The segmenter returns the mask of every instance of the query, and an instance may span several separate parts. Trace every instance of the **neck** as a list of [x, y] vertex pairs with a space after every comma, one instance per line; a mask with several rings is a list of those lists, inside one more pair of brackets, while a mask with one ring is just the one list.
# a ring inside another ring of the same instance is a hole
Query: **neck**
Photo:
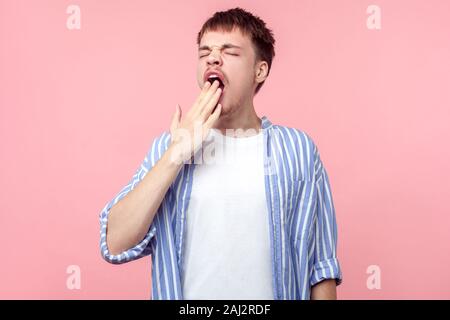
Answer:
[[223, 135], [226, 135], [226, 130], [228, 129], [238, 130], [236, 129], [247, 131], [245, 130], [252, 129], [259, 132], [261, 128], [261, 120], [256, 114], [252, 101], [248, 104], [242, 105], [236, 108], [234, 112], [228, 114], [224, 114], [220, 116], [213, 128], [220, 130]]

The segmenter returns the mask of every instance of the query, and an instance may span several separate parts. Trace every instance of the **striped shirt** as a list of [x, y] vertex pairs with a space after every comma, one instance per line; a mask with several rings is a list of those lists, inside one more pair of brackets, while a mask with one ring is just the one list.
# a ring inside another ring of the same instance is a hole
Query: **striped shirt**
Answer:
[[[329, 178], [321, 160], [318, 149], [309, 135], [298, 129], [272, 124], [267, 117], [263, 115], [261, 124], [264, 142], [264, 160], [265, 188], [269, 222], [272, 268], [272, 281], [275, 300], [287, 300], [310, 299], [311, 287], [326, 279], [335, 279], [338, 286], [342, 281], [342, 273], [337, 257], [337, 225]], [[183, 299], [181, 284], [184, 248], [186, 215], [193, 183], [193, 174], [196, 164], [186, 162], [165, 195], [144, 239], [135, 246], [117, 255], [110, 254], [106, 242], [106, 231], [109, 212], [112, 206], [134, 189], [161, 157], [170, 145], [170, 133], [165, 131], [154, 140], [143, 161], [128, 184], [104, 207], [100, 214], [100, 249], [102, 257], [107, 261], [114, 264], [125, 263], [152, 254], [152, 298], [156, 300], [176, 300]]]

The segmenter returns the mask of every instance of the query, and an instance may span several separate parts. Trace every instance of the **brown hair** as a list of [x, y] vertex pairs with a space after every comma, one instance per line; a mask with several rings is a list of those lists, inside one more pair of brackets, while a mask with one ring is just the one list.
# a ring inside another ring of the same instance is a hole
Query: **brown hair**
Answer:
[[[230, 32], [237, 27], [245, 35], [250, 36], [256, 55], [256, 60], [266, 61], [268, 64], [268, 73], [269, 73], [275, 53], [274, 47], [275, 41], [272, 31], [266, 27], [266, 23], [258, 17], [238, 7], [224, 11], [217, 12], [204, 23], [197, 37], [197, 45], [199, 45], [204, 34], [208, 31], [215, 31], [219, 30], [223, 31]], [[264, 82], [261, 82], [256, 88], [255, 94], [258, 93]]]

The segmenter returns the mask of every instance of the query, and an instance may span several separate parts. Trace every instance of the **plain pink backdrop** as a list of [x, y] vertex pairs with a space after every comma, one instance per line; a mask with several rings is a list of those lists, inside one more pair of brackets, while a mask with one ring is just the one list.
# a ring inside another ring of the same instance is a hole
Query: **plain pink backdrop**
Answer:
[[[151, 287], [151, 257], [118, 267], [104, 262], [99, 253], [99, 212], [129, 180], [143, 159], [154, 137], [168, 127], [177, 102], [186, 112], [199, 92], [195, 76], [197, 55], [195, 39], [202, 23], [216, 11], [239, 6], [263, 18], [274, 32], [276, 40], [276, 55], [269, 78], [254, 101], [259, 116], [266, 115], [275, 123], [298, 128], [308, 133], [317, 144], [330, 178], [338, 222], [338, 255], [345, 278], [337, 294], [342, 299], [450, 298], [450, 153], [449, 149], [450, 89], [450, 1], [359, 1], [160, 1], [49, 1], [0, 0], [0, 223], [1, 229], [0, 298], [51, 298], [62, 299], [121, 298], [149, 299]], [[71, 3], [81, 7], [81, 30], [66, 29], [67, 8]], [[367, 7], [372, 4], [381, 7], [381, 31], [366, 28]], [[66, 267], [77, 264], [81, 269], [81, 290], [68, 290]], [[369, 290], [366, 284], [370, 264], [381, 267], [381, 290]]]

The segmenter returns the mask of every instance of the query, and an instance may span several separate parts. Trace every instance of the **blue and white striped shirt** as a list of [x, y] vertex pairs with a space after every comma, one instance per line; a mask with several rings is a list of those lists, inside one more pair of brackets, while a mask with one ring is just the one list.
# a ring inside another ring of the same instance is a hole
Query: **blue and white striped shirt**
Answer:
[[[336, 279], [338, 286], [342, 281], [342, 272], [336, 255], [337, 239], [337, 227], [334, 207], [328, 175], [322, 163], [317, 146], [306, 133], [298, 129], [272, 124], [267, 117], [263, 116], [261, 125], [264, 137], [264, 161], [265, 187], [271, 240], [272, 280], [275, 300], [287, 300], [310, 299], [311, 287], [324, 279]], [[143, 162], [127, 185], [105, 206], [100, 214], [100, 248], [102, 256], [106, 261], [115, 264], [125, 263], [152, 254], [152, 298], [156, 300], [175, 300], [183, 299], [181, 285], [186, 214], [192, 188], [195, 163], [185, 163], [163, 199], [144, 239], [137, 245], [117, 255], [110, 254], [106, 242], [106, 234], [108, 214], [112, 206], [134, 189], [161, 157], [170, 145], [170, 133], [166, 131], [154, 140]]]

